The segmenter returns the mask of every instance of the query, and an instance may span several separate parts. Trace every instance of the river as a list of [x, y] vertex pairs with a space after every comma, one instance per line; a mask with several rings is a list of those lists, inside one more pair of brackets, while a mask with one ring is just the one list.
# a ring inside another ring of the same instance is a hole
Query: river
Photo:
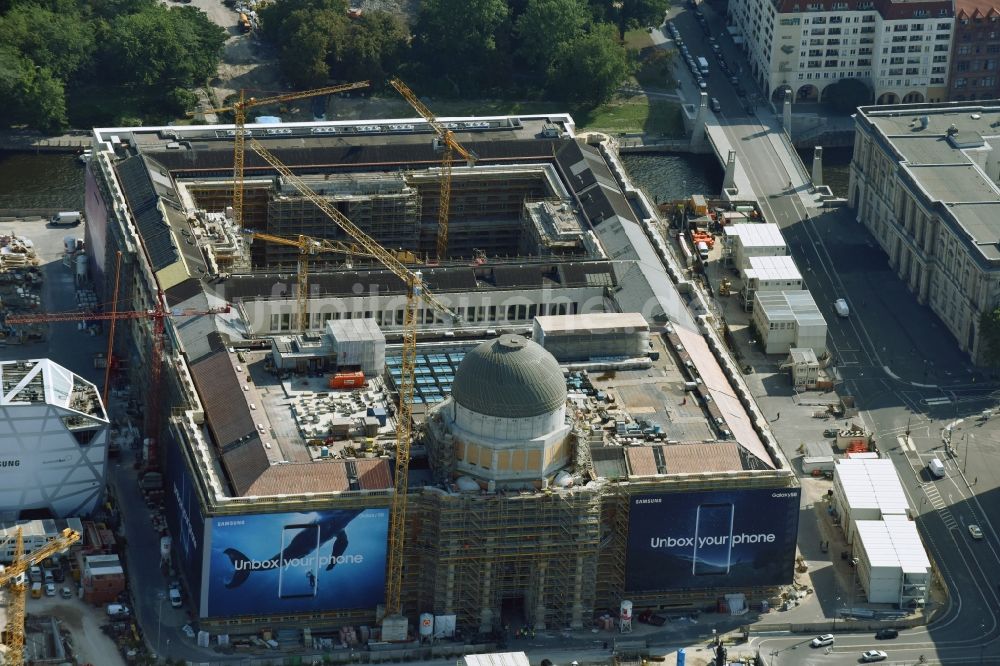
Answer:
[[82, 210], [84, 202], [84, 167], [75, 154], [63, 153], [30, 153], [0, 152], [0, 209], [47, 208], [56, 208], [68, 210]]

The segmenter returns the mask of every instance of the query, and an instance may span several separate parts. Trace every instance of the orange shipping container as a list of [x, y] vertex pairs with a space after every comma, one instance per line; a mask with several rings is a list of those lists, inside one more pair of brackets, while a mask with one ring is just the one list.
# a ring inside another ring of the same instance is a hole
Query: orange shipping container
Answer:
[[349, 389], [363, 387], [365, 384], [365, 377], [363, 371], [338, 373], [331, 377], [329, 383], [329, 388], [334, 389]]

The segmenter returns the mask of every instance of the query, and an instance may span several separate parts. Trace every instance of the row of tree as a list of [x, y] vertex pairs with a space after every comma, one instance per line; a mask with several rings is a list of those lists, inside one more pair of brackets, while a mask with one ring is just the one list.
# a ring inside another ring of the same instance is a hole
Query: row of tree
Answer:
[[201, 11], [188, 6], [170, 8], [153, 0], [0, 0], [0, 100], [0, 125], [24, 125], [52, 132], [68, 127], [131, 122], [151, 117], [167, 119], [181, 114], [192, 105], [194, 97], [190, 90], [216, 73], [226, 33]]
[[368, 79], [379, 83], [395, 72], [419, 83], [421, 91], [464, 97], [483, 96], [553, 98], [573, 103], [596, 104], [608, 99], [628, 75], [633, 64], [621, 40], [626, 29], [640, 25], [658, 24], [669, 0], [513, 0], [423, 0], [411, 32], [397, 17], [383, 12], [367, 13], [358, 19], [348, 19], [346, 0], [282, 0], [260, 12], [265, 37], [277, 46], [284, 75], [299, 88], [317, 87], [330, 81]]

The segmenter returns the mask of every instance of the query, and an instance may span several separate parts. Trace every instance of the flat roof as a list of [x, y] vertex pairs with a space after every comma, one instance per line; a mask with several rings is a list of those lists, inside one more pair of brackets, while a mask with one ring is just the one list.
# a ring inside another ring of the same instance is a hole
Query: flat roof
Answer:
[[1000, 263], [1000, 187], [982, 166], [993, 161], [992, 152], [1000, 143], [1000, 101], [956, 102], [942, 104], [860, 107], [856, 118], [859, 126], [875, 134], [888, 154], [899, 162], [906, 179], [953, 229], [958, 237], [963, 240], [983, 264]]
[[899, 568], [904, 573], [930, 573], [931, 565], [915, 523], [903, 516], [888, 516], [882, 520], [864, 520], [856, 522], [858, 542], [862, 547], [872, 568]]
[[785, 241], [777, 224], [773, 223], [749, 223], [745, 224], [735, 224], [724, 227], [725, 236], [738, 238], [743, 247], [786, 247]]
[[748, 258], [749, 267], [744, 270], [745, 279], [773, 280], [802, 280], [802, 276], [797, 267], [792, 257], [788, 255], [780, 256], [754, 256]]
[[754, 309], [759, 308], [769, 322], [778, 321], [794, 321], [799, 325], [817, 325], [826, 324], [825, 320], [812, 295], [808, 290], [798, 290], [794, 291], [755, 291], [754, 296]]
[[649, 331], [649, 326], [642, 314], [633, 312], [623, 313], [593, 313], [573, 315], [554, 315], [536, 316], [535, 320], [545, 333], [584, 333], [590, 331], [611, 332], [636, 330]]
[[910, 506], [893, 463], [887, 459], [868, 459], [849, 458], [838, 460], [834, 469], [835, 481], [843, 490], [846, 502], [853, 509], [878, 509], [883, 516], [892, 515], [908, 515]]

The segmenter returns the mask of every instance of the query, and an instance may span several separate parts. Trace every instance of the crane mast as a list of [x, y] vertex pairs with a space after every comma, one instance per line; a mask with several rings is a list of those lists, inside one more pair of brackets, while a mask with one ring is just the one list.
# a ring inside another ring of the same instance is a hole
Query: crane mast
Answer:
[[15, 550], [12, 562], [0, 574], [0, 585], [9, 584], [10, 599], [8, 606], [9, 612], [7, 620], [7, 652], [4, 662], [5, 666], [23, 666], [26, 583], [24, 579], [28, 568], [57, 553], [67, 549], [80, 538], [80, 533], [70, 529], [64, 529], [61, 534], [25, 557], [22, 531], [19, 526], [16, 533]]
[[394, 616], [402, 613], [402, 571], [405, 540], [405, 527], [408, 487], [408, 474], [412, 429], [412, 404], [416, 350], [417, 304], [423, 302], [439, 312], [457, 321], [458, 317], [424, 287], [422, 275], [419, 271], [411, 271], [391, 252], [385, 249], [327, 201], [310, 189], [306, 183], [255, 140], [251, 138], [250, 147], [274, 168], [282, 176], [325, 213], [357, 244], [404, 282], [407, 297], [404, 313], [402, 363], [398, 388], [399, 400], [396, 421], [396, 454], [393, 498], [390, 515], [386, 602], [387, 615]]
[[[234, 136], [233, 199], [234, 223], [239, 230], [243, 227], [244, 173], [246, 129], [245, 130], [246, 113], [248, 109], [256, 107], [365, 88], [370, 85], [370, 81], [363, 81], [262, 98], [247, 98], [244, 89], [240, 91], [239, 99], [231, 105], [212, 109], [205, 113], [233, 112], [235, 120]], [[197, 113], [191, 112], [187, 116], [193, 116]]]
[[469, 166], [473, 166], [479, 158], [474, 153], [464, 148], [455, 138], [453, 132], [442, 124], [435, 116], [399, 78], [392, 78], [389, 82], [425, 120], [436, 132], [442, 143], [441, 180], [439, 198], [439, 209], [438, 232], [436, 244], [437, 259], [440, 262], [445, 260], [448, 248], [449, 221], [453, 154], [457, 152], [464, 158]]

